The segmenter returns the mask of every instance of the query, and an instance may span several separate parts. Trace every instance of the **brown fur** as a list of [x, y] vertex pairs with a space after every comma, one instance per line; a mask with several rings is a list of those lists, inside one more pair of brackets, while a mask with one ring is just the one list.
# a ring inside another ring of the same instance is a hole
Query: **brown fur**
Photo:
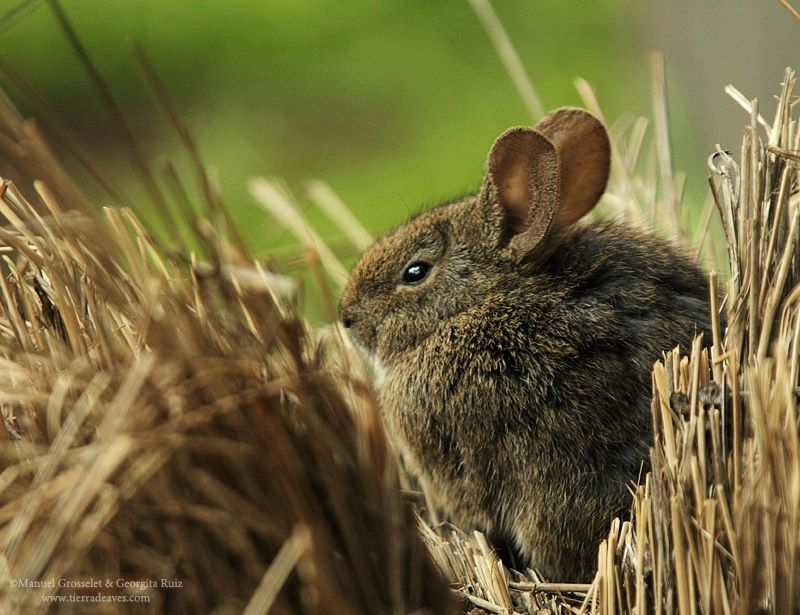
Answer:
[[[505, 133], [491, 149], [486, 180], [480, 193], [418, 215], [369, 249], [354, 269], [341, 301], [341, 315], [354, 340], [375, 361], [383, 375], [377, 385], [386, 423], [411, 471], [427, 486], [437, 505], [462, 529], [478, 528], [513, 545], [524, 558], [553, 580], [590, 580], [597, 546], [613, 517], [626, 514], [629, 503], [628, 485], [638, 476], [651, 440], [649, 410], [651, 365], [661, 353], [677, 344], [687, 347], [696, 331], [709, 332], [707, 289], [702, 272], [673, 248], [655, 237], [613, 223], [573, 224], [601, 195], [608, 174], [608, 140], [600, 122], [585, 112], [569, 109], [551, 113], [531, 141], [541, 152], [539, 137], [555, 124], [560, 130], [553, 140], [561, 171], [526, 157], [527, 176], [519, 171], [515, 153], [526, 139], [517, 129]], [[523, 229], [504, 194], [529, 194], [529, 209], [553, 207], [545, 216], [530, 211]], [[430, 262], [430, 274], [416, 285], [403, 284], [401, 275], [409, 262]], [[498, 186], [494, 161], [509, 159], [515, 166], [508, 180], [530, 182], [522, 186]], [[579, 185], [537, 192], [539, 185], [553, 182], [552, 175]], [[513, 150], [503, 151], [510, 133]], [[544, 230], [529, 232], [534, 224], [544, 224]], [[514, 240], [527, 233], [534, 240]]]

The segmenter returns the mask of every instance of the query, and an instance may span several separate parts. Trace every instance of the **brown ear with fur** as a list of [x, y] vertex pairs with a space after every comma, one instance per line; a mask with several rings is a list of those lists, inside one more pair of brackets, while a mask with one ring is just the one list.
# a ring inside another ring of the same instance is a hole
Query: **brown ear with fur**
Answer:
[[564, 228], [575, 222], [591, 210], [604, 193], [610, 170], [610, 143], [606, 129], [600, 120], [585, 110], [569, 107], [564, 107], [551, 112], [536, 124], [535, 129], [547, 137], [556, 149], [560, 163], [560, 199], [553, 226]]
[[487, 183], [493, 189], [488, 196], [493, 200], [492, 205], [498, 208], [504, 222], [504, 236], [509, 239], [509, 247], [518, 254], [529, 254], [544, 238], [550, 226], [559, 201], [559, 163], [556, 149], [549, 139], [535, 129], [518, 127], [509, 129], [497, 139], [490, 150], [487, 166]]

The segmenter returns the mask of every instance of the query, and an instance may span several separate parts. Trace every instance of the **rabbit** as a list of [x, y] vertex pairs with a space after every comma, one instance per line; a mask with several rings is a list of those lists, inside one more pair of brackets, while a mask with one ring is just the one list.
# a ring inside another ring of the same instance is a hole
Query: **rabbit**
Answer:
[[495, 141], [488, 155], [485, 178], [479, 192], [417, 214], [367, 250], [352, 271], [340, 300], [340, 319], [355, 344], [375, 364], [377, 394], [386, 428], [411, 473], [416, 476], [438, 510], [462, 530], [481, 529], [493, 540], [506, 541], [523, 560], [553, 581], [591, 581], [596, 569], [597, 547], [614, 517], [624, 517], [631, 506], [630, 486], [646, 469], [651, 438], [651, 368], [662, 352], [677, 346], [688, 347], [697, 332], [710, 336], [709, 291], [704, 273], [681, 251], [651, 234], [613, 222], [580, 222], [604, 193], [610, 166], [610, 142], [604, 125], [589, 112], [576, 108], [559, 108], [532, 127], [510, 128]]

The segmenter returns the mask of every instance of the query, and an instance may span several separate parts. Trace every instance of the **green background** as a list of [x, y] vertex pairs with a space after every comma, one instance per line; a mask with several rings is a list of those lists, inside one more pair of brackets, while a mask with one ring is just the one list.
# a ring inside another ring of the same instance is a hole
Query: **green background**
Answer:
[[[532, 121], [468, 2], [346, 1], [307, 0], [286, 2], [119, 0], [111, 2], [65, 0], [61, 3], [124, 111], [154, 166], [169, 158], [187, 175], [188, 167], [175, 138], [148, 95], [130, 55], [129, 41], [138, 41], [152, 61], [178, 109], [191, 128], [227, 202], [256, 255], [289, 254], [293, 239], [260, 209], [247, 192], [246, 180], [255, 175], [280, 176], [296, 191], [311, 177], [326, 180], [372, 232], [383, 232], [423, 206], [474, 190], [480, 183], [484, 158], [493, 139], [507, 127]], [[721, 92], [723, 84], [738, 79], [765, 96], [774, 92], [784, 65], [796, 58], [798, 29], [778, 3], [704, 2], [565, 1], [496, 2], [496, 8], [546, 108], [581, 103], [572, 82], [580, 76], [593, 85], [607, 118], [650, 113], [648, 49], [655, 47], [666, 52], [675, 167], [688, 171], [688, 201], [700, 205], [705, 195], [705, 158], [715, 142], [735, 150], [746, 117]], [[130, 194], [142, 195], [108, 117], [46, 2], [28, 2], [20, 17], [2, 22], [0, 53], [35, 87]], [[308, 210], [308, 217], [328, 239], [339, 232], [320, 215]], [[758, 12], [762, 25], [756, 26], [752, 15], [730, 16], [742, 4]], [[33, 113], [23, 97], [3, 82], [24, 113]], [[763, 35], [764, 43], [741, 38], [747, 32]], [[729, 125], [716, 123], [722, 117], [730, 117]], [[19, 4], [8, 2], [4, 12]], [[720, 25], [721, 14], [731, 22]]]

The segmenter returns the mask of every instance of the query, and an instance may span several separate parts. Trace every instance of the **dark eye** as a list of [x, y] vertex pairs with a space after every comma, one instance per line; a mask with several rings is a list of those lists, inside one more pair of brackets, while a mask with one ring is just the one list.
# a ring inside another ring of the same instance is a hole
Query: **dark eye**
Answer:
[[430, 264], [423, 262], [415, 262], [410, 264], [409, 264], [403, 272], [402, 279], [404, 284], [415, 284], [420, 282], [426, 278], [430, 270]]

